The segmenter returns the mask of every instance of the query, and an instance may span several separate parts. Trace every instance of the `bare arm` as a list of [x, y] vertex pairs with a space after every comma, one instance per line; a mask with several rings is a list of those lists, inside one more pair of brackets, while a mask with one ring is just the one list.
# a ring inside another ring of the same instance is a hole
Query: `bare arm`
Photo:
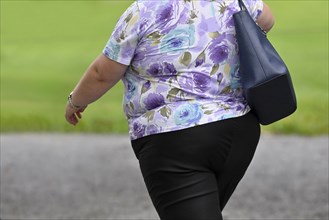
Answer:
[[264, 31], [269, 32], [272, 27], [273, 27], [274, 23], [274, 18], [272, 13], [270, 9], [267, 4], [264, 3], [262, 12], [258, 18], [256, 22], [258, 23], [258, 24]]
[[[72, 95], [72, 103], [77, 106], [86, 106], [100, 98], [104, 94], [118, 82], [122, 78], [126, 71], [127, 66], [108, 59], [105, 55], [102, 54], [97, 57], [89, 67], [84, 75], [76, 86]], [[77, 110], [73, 108], [68, 104], [66, 107], [66, 112], [65, 117], [67, 121], [71, 124], [76, 125], [78, 122], [78, 118], [81, 118], [81, 113], [86, 107], [82, 107], [81, 109]]]

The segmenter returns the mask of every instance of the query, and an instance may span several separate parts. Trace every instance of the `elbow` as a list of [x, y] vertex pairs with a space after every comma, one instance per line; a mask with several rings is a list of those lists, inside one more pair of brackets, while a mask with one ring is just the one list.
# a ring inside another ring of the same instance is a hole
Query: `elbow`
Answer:
[[103, 81], [102, 76], [100, 73], [99, 68], [98, 69], [97, 65], [93, 64], [92, 66], [91, 64], [90, 71], [92, 74], [93, 78], [97, 81]]
[[105, 78], [104, 72], [103, 74], [101, 70], [94, 62], [89, 68], [90, 75], [91, 75], [94, 80], [95, 81], [101, 83], [105, 82], [106, 80], [107, 82], [106, 76]]
[[93, 77], [95, 81], [106, 84], [113, 85], [119, 81], [121, 79], [125, 72], [127, 68], [128, 67], [122, 64], [119, 64], [109, 59], [103, 55], [101, 55], [94, 61], [90, 67], [90, 72], [92, 72], [92, 77]]
[[265, 32], [269, 32], [273, 27], [275, 23], [274, 17], [271, 17], [267, 22], [263, 24], [263, 27], [262, 27]]
[[261, 14], [257, 20], [257, 24], [266, 32], [270, 31], [274, 25], [275, 21], [274, 17], [269, 7], [264, 3], [264, 5], [263, 10]]
[[273, 15], [271, 13], [271, 17], [270, 15], [266, 23], [266, 27], [264, 27], [268, 30], [266, 31], [270, 31], [273, 27], [275, 23], [275, 19]]

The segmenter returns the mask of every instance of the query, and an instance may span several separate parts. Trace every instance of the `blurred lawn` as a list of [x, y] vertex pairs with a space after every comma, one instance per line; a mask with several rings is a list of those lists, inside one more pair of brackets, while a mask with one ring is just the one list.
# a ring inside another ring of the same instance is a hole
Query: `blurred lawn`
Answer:
[[[127, 132], [127, 123], [121, 108], [122, 86], [121, 82], [100, 100], [89, 107], [84, 114], [84, 119], [81, 124], [73, 128], [64, 121], [64, 109], [67, 96], [90, 63], [102, 50], [108, 39], [119, 16], [132, 1], [89, 1], [1, 1], [1, 132], [46, 131], [52, 131], [61, 132], [65, 131], [106, 132]], [[294, 82], [298, 100], [298, 111], [290, 117], [272, 125], [263, 128], [266, 132], [303, 134], [307, 135], [322, 134], [328, 134], [328, 1], [323, 1], [286, 1], [267, 1], [276, 16], [276, 24], [269, 37], [288, 65]]]

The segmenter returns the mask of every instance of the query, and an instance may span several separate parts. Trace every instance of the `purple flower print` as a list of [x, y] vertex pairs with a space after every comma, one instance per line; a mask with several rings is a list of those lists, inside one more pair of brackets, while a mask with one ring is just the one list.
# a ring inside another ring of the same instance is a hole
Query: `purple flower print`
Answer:
[[151, 83], [149, 80], [144, 83], [143, 84], [141, 91], [142, 94], [146, 92], [150, 89], [151, 85]]
[[177, 70], [176, 70], [174, 65], [170, 63], [165, 62], [164, 65], [164, 73], [169, 75], [173, 75], [173, 74], [177, 73]]
[[193, 80], [189, 77], [187, 77], [183, 75], [179, 77], [178, 78], [178, 82], [179, 84], [182, 88], [183, 89], [187, 91], [192, 91], [193, 89]]
[[155, 63], [151, 65], [147, 71], [147, 73], [153, 76], [158, 76], [162, 74], [163, 70], [163, 69], [162, 65], [158, 63]]
[[236, 107], [236, 111], [242, 111], [243, 110], [245, 106], [244, 106], [240, 104]]
[[146, 99], [145, 97], [144, 103], [145, 107], [147, 110], [151, 110], [156, 108], [165, 104], [165, 102], [164, 97], [160, 94], [154, 93], [152, 93], [148, 95]]
[[171, 40], [170, 38], [167, 42], [168, 45], [171, 45], [168, 47], [173, 48], [179, 48], [183, 45], [185, 41], [183, 39], [173, 38]]
[[197, 31], [198, 29], [198, 34], [199, 36], [203, 36], [206, 32], [207, 34], [208, 28], [208, 23], [206, 21], [208, 20], [203, 16], [205, 15], [202, 15], [202, 19], [198, 25]]
[[203, 113], [199, 105], [187, 103], [180, 106], [176, 109], [174, 117], [175, 119], [175, 123], [178, 125], [182, 125], [187, 126], [191, 124], [196, 123], [201, 119]]
[[220, 83], [222, 81], [223, 77], [223, 73], [220, 72], [217, 76], [217, 81]]
[[229, 45], [236, 45], [236, 41], [237, 43], [235, 35], [231, 34], [225, 34], [225, 41], [226, 43], [224, 44]]
[[146, 45], [140, 48], [136, 48], [134, 57], [133, 58], [134, 61], [137, 61], [142, 62], [142, 61], [148, 53], [149, 51], [154, 50], [154, 46], [150, 45]]
[[126, 88], [126, 92], [125, 92], [127, 99], [131, 99], [133, 95], [134, 95], [136, 91], [136, 87], [134, 83], [132, 81], [128, 80], [127, 79]]
[[148, 89], [150, 88], [151, 84], [151, 82], [149, 80], [147, 81], [142, 85], [146, 88], [145, 89], [149, 90]]
[[256, 18], [258, 18], [262, 12], [262, 10], [258, 9], [257, 12]]
[[218, 64], [226, 60], [228, 57], [229, 50], [227, 46], [225, 45], [219, 45], [215, 47], [214, 48], [210, 53], [210, 59], [212, 60], [214, 64]]
[[201, 92], [203, 93], [209, 89], [210, 80], [209, 76], [199, 73], [193, 73], [193, 80], [195, 87], [196, 91]]
[[128, 47], [128, 44], [125, 48], [125, 50], [123, 50], [121, 56], [124, 58], [129, 58], [134, 54], [135, 50], [135, 48], [129, 45]]
[[146, 125], [143, 125], [139, 123], [135, 122], [133, 125], [133, 132], [134, 136], [136, 136], [138, 138], [142, 137], [144, 134], [146, 129]]
[[161, 39], [160, 50], [161, 52], [166, 53], [174, 54], [178, 53], [184, 49], [194, 44], [195, 40], [194, 33], [195, 35], [195, 29], [193, 26], [189, 25], [182, 25], [181, 27], [177, 28], [171, 28], [170, 32], [164, 36], [162, 40]]
[[233, 15], [236, 11], [237, 10], [233, 7], [228, 7], [225, 12], [226, 20], [225, 18], [226, 27], [228, 28], [232, 28], [234, 25]]
[[173, 8], [171, 4], [168, 4], [168, 5], [164, 7], [162, 11], [159, 12], [156, 18], [156, 22], [158, 23], [162, 23], [167, 21], [171, 19], [173, 14]]
[[142, 61], [145, 57], [145, 51], [136, 51], [133, 58], [134, 61]]
[[[249, 110], [240, 83], [238, 47], [234, 27], [233, 13], [240, 10], [236, 1], [219, 1], [223, 4], [214, 5], [214, 0], [193, 1], [194, 7], [191, 0], [165, 0], [151, 1], [141, 0], [135, 2], [121, 18], [117, 24], [111, 37], [104, 50], [104, 54], [115, 61], [131, 61], [131, 65], [127, 72], [122, 79], [124, 86], [123, 108], [129, 124], [129, 131], [132, 140], [154, 134], [170, 131], [184, 129], [189, 127], [208, 123], [221, 119], [239, 116]], [[250, 0], [246, 8], [251, 8], [252, 16], [255, 20], [256, 13], [261, 13], [262, 1]]]
[[211, 60], [212, 60], [214, 64], [218, 64], [224, 61], [228, 58], [229, 50], [228, 46], [225, 44], [232, 40], [230, 36], [230, 35], [223, 34], [221, 35], [220, 35], [212, 41], [209, 47], [209, 56]]
[[158, 130], [157, 126], [156, 126], [152, 124], [151, 124], [147, 126], [146, 129], [146, 133], [150, 135], [152, 134], [156, 134], [158, 131]]
[[147, 21], [146, 19], [142, 21], [140, 25], [140, 31], [142, 31], [143, 32], [149, 24], [148, 19]]
[[205, 62], [205, 53], [203, 52], [197, 57], [195, 67], [197, 67], [201, 65]]
[[163, 69], [164, 75], [161, 76], [160, 81], [164, 82], [169, 80], [173, 75], [176, 75], [177, 71], [178, 70], [176, 70], [174, 65], [170, 63], [164, 62], [164, 67]]
[[234, 21], [232, 16], [227, 22], [226, 25], [226, 27], [231, 28], [234, 26]]

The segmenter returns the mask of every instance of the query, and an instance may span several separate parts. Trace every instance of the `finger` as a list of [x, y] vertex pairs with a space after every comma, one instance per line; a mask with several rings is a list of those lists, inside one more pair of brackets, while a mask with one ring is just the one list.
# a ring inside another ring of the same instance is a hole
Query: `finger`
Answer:
[[75, 125], [78, 123], [78, 120], [76, 116], [74, 115], [73, 114], [70, 118], [70, 124]]
[[73, 114], [66, 114], [65, 117], [68, 123], [73, 124], [71, 125], [75, 125], [79, 122], [78, 121], [75, 115]]
[[81, 119], [82, 117], [81, 112], [79, 111], [75, 113], [78, 118]]

